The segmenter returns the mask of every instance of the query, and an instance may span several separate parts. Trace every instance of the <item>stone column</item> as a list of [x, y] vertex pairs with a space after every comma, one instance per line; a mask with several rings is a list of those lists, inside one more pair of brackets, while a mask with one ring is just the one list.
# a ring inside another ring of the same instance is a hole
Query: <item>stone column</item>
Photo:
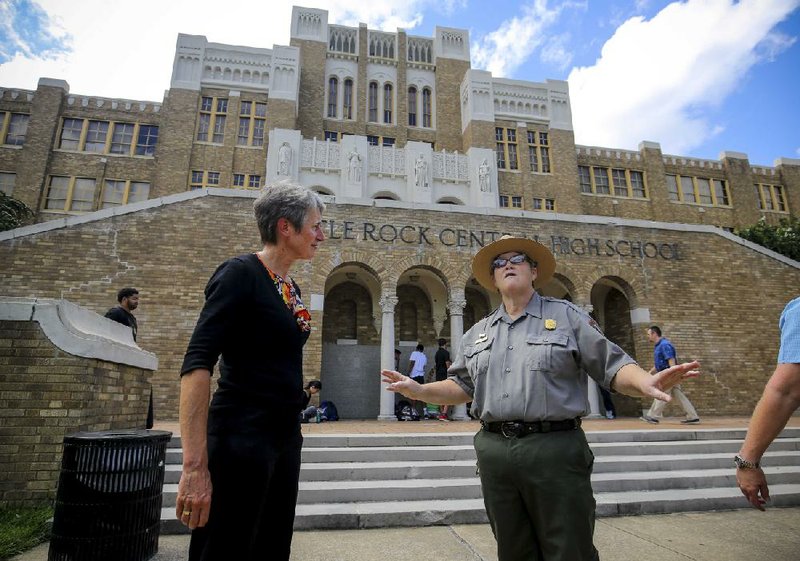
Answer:
[[[588, 399], [590, 407], [590, 413], [587, 418], [601, 418], [602, 416], [600, 412], [600, 394], [597, 383], [591, 377], [587, 376], [588, 380]], [[580, 306], [588, 315], [593, 311], [593, 304], [585, 304]]]
[[[452, 291], [450, 297], [448, 307], [450, 314], [451, 342], [451, 359], [461, 352], [461, 342], [463, 335], [463, 311], [466, 305], [466, 299], [463, 291]], [[466, 409], [466, 404], [459, 404], [452, 408], [451, 418], [454, 420], [468, 420]]]
[[[394, 313], [395, 307], [399, 300], [395, 294], [385, 293], [381, 297], [379, 303], [382, 310], [381, 349], [381, 369], [395, 370], [394, 354], [395, 344]], [[394, 412], [395, 400], [395, 394], [385, 390], [385, 385], [381, 381], [380, 388], [380, 410], [378, 420], [397, 420]]]

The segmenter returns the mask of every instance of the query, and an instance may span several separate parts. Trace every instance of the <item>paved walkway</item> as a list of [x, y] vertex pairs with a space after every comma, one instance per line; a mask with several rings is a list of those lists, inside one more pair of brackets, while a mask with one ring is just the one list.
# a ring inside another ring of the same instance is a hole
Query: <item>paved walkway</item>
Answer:
[[[763, 513], [752, 509], [723, 512], [670, 514], [598, 519], [594, 542], [603, 561], [729, 561], [737, 559], [774, 561], [800, 561], [800, 508], [770, 509]], [[495, 543], [488, 524], [448, 526], [335, 531], [304, 531], [295, 533], [291, 561], [408, 561], [432, 560], [439, 561], [496, 561]], [[161, 536], [158, 552], [151, 561], [182, 561], [186, 559], [189, 536]], [[10, 561], [47, 561], [48, 545], [43, 544]]]

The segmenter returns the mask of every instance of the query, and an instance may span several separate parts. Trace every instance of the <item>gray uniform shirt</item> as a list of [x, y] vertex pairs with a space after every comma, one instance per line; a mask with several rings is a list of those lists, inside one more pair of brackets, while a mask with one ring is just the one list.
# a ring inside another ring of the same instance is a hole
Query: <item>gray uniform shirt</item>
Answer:
[[557, 421], [589, 414], [587, 374], [607, 390], [620, 368], [635, 361], [602, 334], [590, 316], [569, 302], [534, 294], [521, 316], [512, 321], [502, 306], [477, 323], [464, 335], [459, 352], [455, 354], [455, 361], [448, 371], [449, 377], [473, 398], [472, 415], [486, 422], [518, 420], [529, 422], [542, 420]]

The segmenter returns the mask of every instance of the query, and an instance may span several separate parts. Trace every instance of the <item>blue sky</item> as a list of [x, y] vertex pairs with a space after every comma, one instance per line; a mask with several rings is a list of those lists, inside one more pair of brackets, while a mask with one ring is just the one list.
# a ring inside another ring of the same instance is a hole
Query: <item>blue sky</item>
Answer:
[[[771, 165], [779, 157], [800, 158], [800, 0], [694, 0], [671, 2], [664, 0], [576, 0], [561, 2], [538, 0], [341, 0], [334, 2], [307, 0], [299, 5], [328, 9], [330, 23], [353, 25], [364, 22], [375, 28], [393, 31], [400, 27], [413, 35], [432, 36], [435, 25], [469, 29], [473, 67], [490, 70], [494, 76], [533, 81], [569, 80], [576, 140], [578, 144], [635, 150], [642, 140], [660, 142], [664, 153], [716, 160], [722, 151], [746, 152], [754, 165]], [[259, 47], [288, 44], [291, 3], [227, 0], [222, 4], [205, 0], [0, 0], [0, 87], [35, 89], [40, 77], [65, 79], [72, 93], [139, 100], [161, 101], [169, 83], [178, 32], [205, 35], [210, 41]]]

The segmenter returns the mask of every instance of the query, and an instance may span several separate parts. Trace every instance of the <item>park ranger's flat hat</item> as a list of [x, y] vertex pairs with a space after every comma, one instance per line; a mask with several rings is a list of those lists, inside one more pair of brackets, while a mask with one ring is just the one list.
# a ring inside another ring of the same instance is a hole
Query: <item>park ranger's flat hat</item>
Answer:
[[556, 262], [552, 253], [542, 244], [531, 239], [515, 237], [509, 235], [505, 235], [497, 240], [483, 247], [474, 257], [472, 263], [472, 269], [475, 279], [485, 288], [491, 291], [495, 291], [491, 266], [492, 261], [499, 255], [508, 252], [515, 251], [527, 255], [529, 259], [537, 263], [537, 277], [534, 283], [536, 288], [540, 288], [548, 283], [552, 278], [556, 268]]

